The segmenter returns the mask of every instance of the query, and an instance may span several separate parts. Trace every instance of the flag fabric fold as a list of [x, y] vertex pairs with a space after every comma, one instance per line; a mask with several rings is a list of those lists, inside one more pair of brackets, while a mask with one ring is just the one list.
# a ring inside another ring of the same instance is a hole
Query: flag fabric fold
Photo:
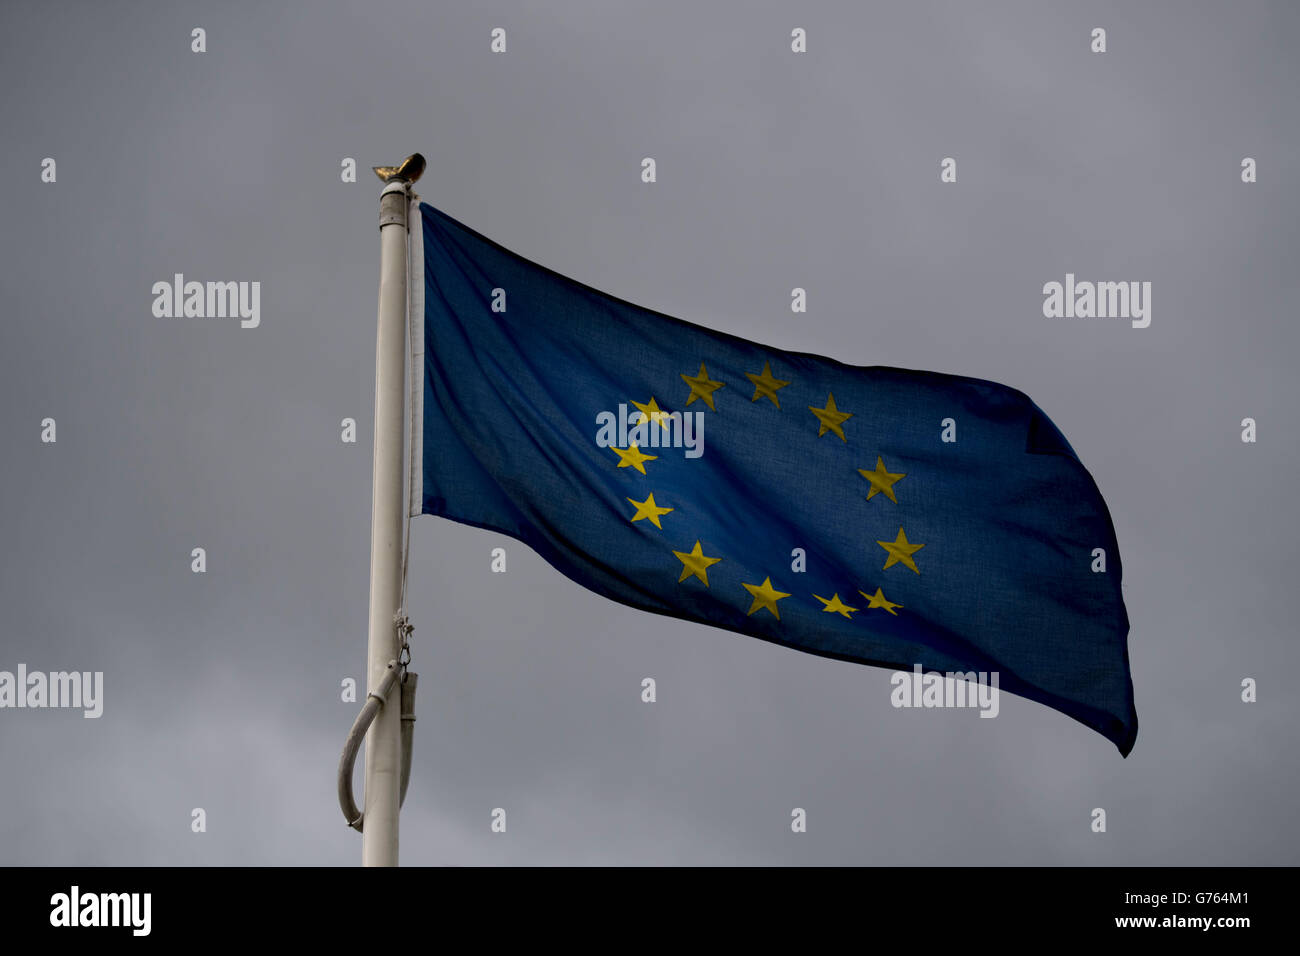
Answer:
[[1097, 486], [1057, 427], [1025, 394], [1000, 384], [940, 373], [847, 365], [833, 359], [767, 347], [624, 302], [524, 259], [422, 202], [411, 202], [414, 444], [411, 509], [509, 535], [525, 543], [572, 581], [624, 605], [735, 631], [817, 655], [907, 671], [997, 672], [1000, 689], [1045, 704], [1105, 735], [1127, 756], [1138, 732], [1127, 650], [1128, 620], [1121, 591], [1122, 564], [1110, 516]]

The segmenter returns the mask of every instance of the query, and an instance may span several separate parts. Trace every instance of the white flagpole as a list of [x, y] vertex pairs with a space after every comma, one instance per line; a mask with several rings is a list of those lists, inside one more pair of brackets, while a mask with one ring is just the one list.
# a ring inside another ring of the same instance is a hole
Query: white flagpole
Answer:
[[[367, 666], [367, 692], [376, 693], [391, 661], [399, 658], [400, 648], [395, 618], [400, 602], [402, 536], [405, 505], [403, 493], [403, 439], [406, 337], [408, 181], [394, 178], [382, 191], [380, 201], [381, 277], [379, 286], [372, 498], [372, 519]], [[366, 739], [362, 860], [364, 866], [397, 866], [398, 858], [401, 755], [399, 690], [395, 686], [374, 720]]]

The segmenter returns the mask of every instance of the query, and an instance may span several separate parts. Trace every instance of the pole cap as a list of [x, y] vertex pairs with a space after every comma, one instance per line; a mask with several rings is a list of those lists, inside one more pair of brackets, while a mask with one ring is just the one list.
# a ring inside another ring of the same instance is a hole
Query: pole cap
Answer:
[[372, 167], [376, 175], [385, 183], [396, 182], [412, 183], [418, 180], [426, 168], [426, 159], [418, 152], [409, 156], [397, 166], [382, 166]]

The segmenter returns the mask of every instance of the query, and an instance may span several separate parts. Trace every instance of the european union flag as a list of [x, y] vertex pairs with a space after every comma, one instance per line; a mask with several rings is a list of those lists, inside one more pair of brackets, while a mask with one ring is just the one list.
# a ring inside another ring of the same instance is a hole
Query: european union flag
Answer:
[[412, 394], [422, 448], [413, 456], [412, 513], [434, 514], [518, 538], [576, 583], [628, 606], [732, 630], [822, 656], [903, 670], [999, 673], [1000, 688], [1068, 713], [1130, 753], [1137, 729], [1127, 650], [1128, 620], [1121, 592], [1121, 564], [1110, 514], [1091, 476], [1053, 424], [1023, 392], [991, 382], [937, 373], [846, 365], [829, 358], [766, 347], [632, 305], [527, 261], [422, 202], [412, 210], [412, 318], [418, 371]]

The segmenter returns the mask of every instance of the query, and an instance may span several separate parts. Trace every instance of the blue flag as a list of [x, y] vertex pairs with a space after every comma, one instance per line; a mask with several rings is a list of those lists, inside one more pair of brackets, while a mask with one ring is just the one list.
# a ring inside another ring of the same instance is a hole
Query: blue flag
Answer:
[[412, 204], [412, 317], [417, 367], [411, 398], [417, 417], [411, 509], [513, 536], [581, 586], [632, 607], [715, 626], [827, 657], [925, 674], [998, 674], [998, 687], [1068, 714], [1130, 752], [1137, 732], [1118, 548], [1108, 509], [1090, 475], [1056, 427], [1025, 394], [1000, 384], [945, 374], [843, 364], [830, 358], [770, 348], [632, 305], [541, 267], [497, 245], [425, 203]]

